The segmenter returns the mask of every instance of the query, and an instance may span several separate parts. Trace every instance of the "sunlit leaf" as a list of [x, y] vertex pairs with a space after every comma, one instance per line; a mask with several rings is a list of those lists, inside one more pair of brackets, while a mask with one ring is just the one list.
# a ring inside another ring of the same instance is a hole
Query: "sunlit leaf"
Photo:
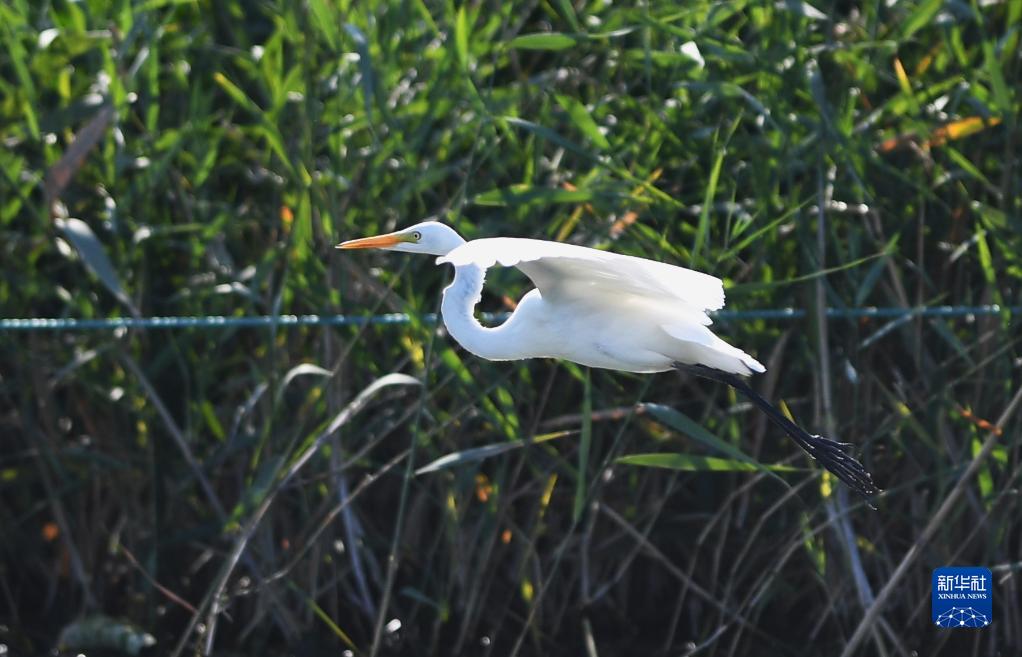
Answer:
[[769, 470], [782, 472], [797, 471], [795, 467], [783, 465], [759, 465], [739, 460], [680, 453], [649, 453], [647, 454], [636, 454], [619, 457], [616, 461], [621, 464], [662, 468], [685, 471], [753, 472], [765, 468]]
[[416, 470], [416, 475], [420, 475], [477, 462], [509, 451], [563, 437], [574, 435], [575, 431], [562, 431], [553, 433], [541, 435], [529, 440], [515, 440], [466, 449], [443, 456]]
[[570, 190], [559, 188], [538, 187], [529, 185], [517, 185], [509, 188], [489, 190], [476, 195], [472, 200], [476, 205], [494, 206], [517, 205], [536, 203], [578, 203], [588, 201], [593, 198], [593, 194], [585, 190]]
[[77, 218], [58, 219], [55, 220], [57, 226], [76, 250], [86, 266], [117, 299], [137, 315], [138, 313], [124, 289], [116, 272], [102, 244], [88, 224]]
[[579, 42], [579, 37], [567, 34], [550, 32], [552, 33], [538, 33], [521, 35], [513, 39], [509, 43], [509, 47], [526, 50], [547, 50], [556, 51], [571, 48]]
[[569, 114], [576, 125], [595, 145], [602, 149], [608, 149], [610, 144], [597, 125], [584, 105], [575, 99], [558, 93], [555, 97], [558, 104]]

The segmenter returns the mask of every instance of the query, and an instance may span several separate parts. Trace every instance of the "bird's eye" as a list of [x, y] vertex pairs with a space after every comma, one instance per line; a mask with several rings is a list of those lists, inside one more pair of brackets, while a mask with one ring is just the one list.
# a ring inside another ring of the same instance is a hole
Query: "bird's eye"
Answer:
[[412, 238], [416, 241], [420, 241], [421, 239], [421, 233], [417, 231], [412, 233]]

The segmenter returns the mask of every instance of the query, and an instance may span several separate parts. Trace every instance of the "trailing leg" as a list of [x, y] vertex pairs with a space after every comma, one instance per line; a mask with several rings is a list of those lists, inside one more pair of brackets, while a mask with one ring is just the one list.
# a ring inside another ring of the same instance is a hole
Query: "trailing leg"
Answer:
[[790, 420], [777, 408], [757, 393], [738, 375], [720, 371], [701, 365], [690, 365], [675, 363], [675, 369], [729, 385], [745, 396], [765, 413], [772, 422], [786, 433], [807, 453], [849, 487], [866, 498], [881, 491], [874, 483], [870, 474], [859, 461], [847, 453], [848, 443], [842, 443], [814, 434], [810, 434]]

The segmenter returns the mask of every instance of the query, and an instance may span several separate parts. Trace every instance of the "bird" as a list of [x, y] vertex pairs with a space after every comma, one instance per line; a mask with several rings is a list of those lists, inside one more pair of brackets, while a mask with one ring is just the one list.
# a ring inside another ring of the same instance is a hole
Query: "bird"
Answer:
[[[847, 451], [852, 445], [807, 432], [759, 394], [743, 378], [767, 371], [757, 359], [723, 340], [708, 328], [713, 323], [707, 312], [722, 309], [725, 299], [722, 280], [701, 272], [653, 260], [565, 243], [526, 238], [496, 237], [467, 241], [446, 223], [429, 220], [392, 233], [343, 241], [336, 249], [375, 249], [437, 256], [436, 263], [453, 265], [454, 281], [442, 291], [441, 316], [450, 336], [468, 351], [486, 360], [503, 361], [535, 358], [562, 359], [590, 367], [644, 374], [674, 370], [727, 384], [745, 396], [800, 447], [836, 477], [867, 500], [880, 491], [867, 469]], [[497, 327], [482, 326], [473, 312], [481, 297], [487, 270], [494, 266], [517, 267], [536, 286], [522, 297], [512, 314]]]

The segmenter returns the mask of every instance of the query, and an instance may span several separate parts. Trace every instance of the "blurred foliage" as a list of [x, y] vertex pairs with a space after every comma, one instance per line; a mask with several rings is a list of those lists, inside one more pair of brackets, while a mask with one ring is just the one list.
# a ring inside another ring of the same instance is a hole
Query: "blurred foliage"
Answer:
[[[483, 363], [428, 326], [0, 334], [0, 639], [15, 655], [47, 652], [62, 627], [97, 614], [124, 619], [156, 636], [158, 651], [398, 654], [582, 654], [590, 644], [604, 654], [835, 655], [993, 429], [1002, 437], [875, 621], [860, 654], [1020, 654], [1020, 422], [1008, 405], [1020, 384], [1018, 324], [1014, 317], [814, 322], [822, 306], [1022, 303], [1022, 179], [1019, 158], [1021, 1], [609, 3], [601, 0], [500, 2], [200, 0], [4, 0], [0, 5], [0, 306], [7, 318], [434, 311], [448, 273], [424, 257], [337, 254], [334, 243], [435, 216], [468, 237], [515, 235], [570, 241], [697, 268], [724, 277], [734, 308], [806, 307], [810, 320], [722, 324], [722, 331], [769, 366], [756, 384], [767, 397], [784, 399], [802, 423], [853, 443], [886, 492], [873, 513], [813, 469], [802, 454], [724, 390], [674, 376], [636, 377], [551, 362]], [[949, 564], [989, 565], [998, 573], [994, 626], [978, 633], [936, 632], [928, 619], [931, 570]], [[399, 370], [423, 379], [423, 388], [383, 388], [359, 414], [348, 404], [374, 380]], [[499, 311], [526, 287], [516, 272], [494, 271], [483, 307]], [[680, 471], [617, 464], [619, 455], [674, 452]], [[739, 452], [782, 467], [753, 472], [723, 459]], [[640, 401], [670, 407], [685, 421], [659, 422]], [[468, 448], [445, 467], [415, 476], [414, 469]]]

